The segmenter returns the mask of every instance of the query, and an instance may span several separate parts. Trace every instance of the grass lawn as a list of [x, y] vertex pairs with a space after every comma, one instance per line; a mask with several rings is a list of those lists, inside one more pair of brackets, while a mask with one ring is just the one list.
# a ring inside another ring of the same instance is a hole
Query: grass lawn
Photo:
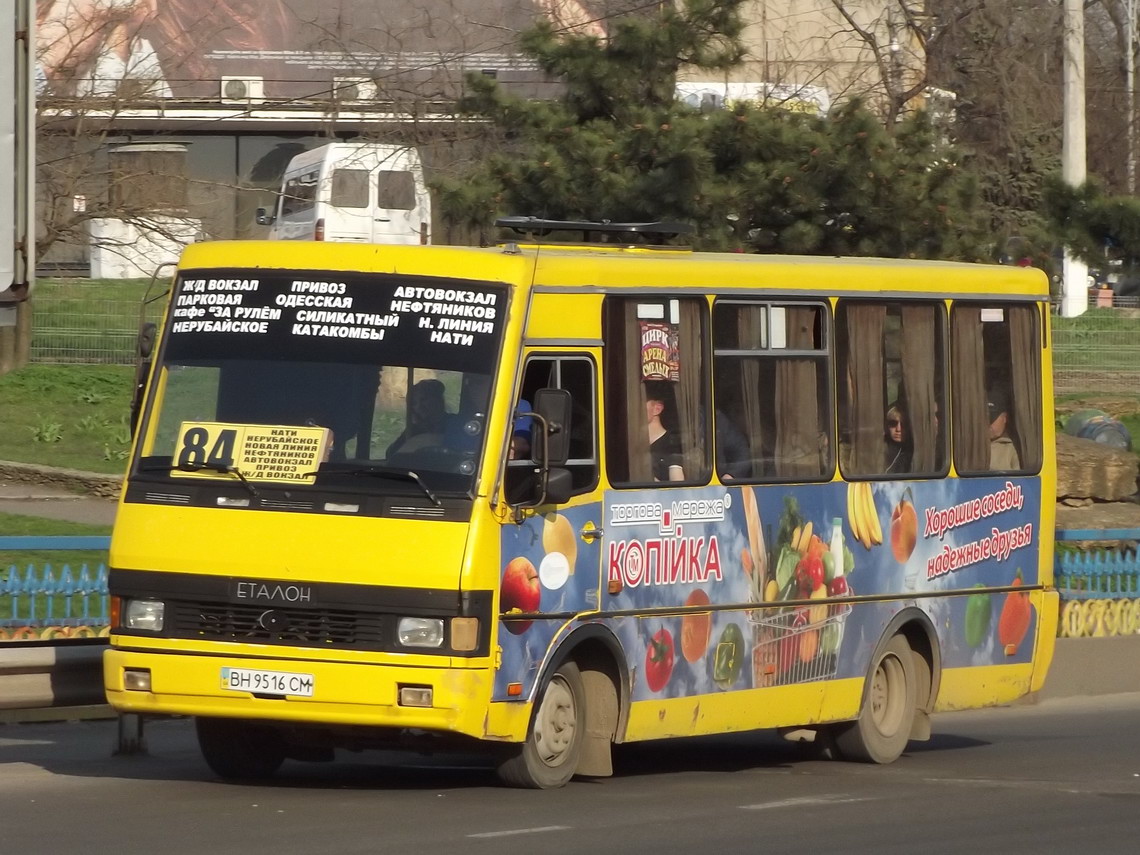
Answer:
[[0, 460], [38, 464], [112, 474], [124, 472], [130, 443], [129, 408], [134, 367], [122, 365], [58, 365], [30, 364], [23, 369], [0, 377]]

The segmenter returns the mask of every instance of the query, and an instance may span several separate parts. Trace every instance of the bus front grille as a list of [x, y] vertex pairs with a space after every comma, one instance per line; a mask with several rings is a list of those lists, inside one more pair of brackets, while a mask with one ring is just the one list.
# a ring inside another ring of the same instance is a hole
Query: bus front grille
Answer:
[[324, 608], [267, 608], [263, 605], [239, 605], [217, 602], [169, 602], [171, 622], [167, 632], [175, 637], [237, 642], [318, 647], [327, 646], [368, 650], [380, 650], [389, 647], [385, 616]]

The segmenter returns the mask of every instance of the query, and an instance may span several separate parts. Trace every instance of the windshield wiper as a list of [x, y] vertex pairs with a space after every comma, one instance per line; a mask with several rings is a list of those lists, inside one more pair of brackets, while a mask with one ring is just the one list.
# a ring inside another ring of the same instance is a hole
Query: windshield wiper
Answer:
[[228, 475], [234, 475], [254, 498], [260, 499], [260, 494], [251, 482], [235, 467], [224, 464], [206, 463], [199, 464], [187, 464], [152, 466], [139, 467], [139, 471], [155, 471], [170, 472], [176, 470], [186, 472], [197, 472], [206, 470]]
[[417, 484], [431, 501], [438, 507], [442, 507], [442, 503], [439, 499], [416, 472], [408, 469], [389, 467], [367, 467], [349, 470], [343, 474], [356, 475], [367, 475], [385, 478], [398, 478], [411, 481]]

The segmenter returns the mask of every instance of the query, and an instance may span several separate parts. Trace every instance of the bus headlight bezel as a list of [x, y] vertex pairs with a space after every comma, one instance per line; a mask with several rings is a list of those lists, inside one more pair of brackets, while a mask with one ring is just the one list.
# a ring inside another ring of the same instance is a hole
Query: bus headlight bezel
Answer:
[[133, 598], [124, 600], [122, 607], [121, 627], [128, 630], [157, 633], [163, 631], [165, 620], [165, 603], [160, 600], [144, 598]]
[[406, 616], [400, 618], [397, 625], [397, 640], [400, 645], [405, 647], [426, 648], [436, 649], [442, 647], [445, 639], [444, 620], [440, 618]]

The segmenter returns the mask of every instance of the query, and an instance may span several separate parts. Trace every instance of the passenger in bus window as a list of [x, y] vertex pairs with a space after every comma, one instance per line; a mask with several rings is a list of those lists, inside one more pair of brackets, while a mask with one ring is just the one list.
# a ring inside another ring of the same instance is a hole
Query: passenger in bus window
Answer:
[[990, 425], [989, 429], [990, 441], [990, 469], [997, 471], [1017, 470], [1021, 468], [1019, 456], [1015, 445], [1009, 434], [1009, 397], [1003, 389], [994, 389], [988, 397], [987, 408]]
[[751, 477], [751, 460], [752, 454], [747, 438], [733, 420], [721, 410], [717, 408], [715, 415], [716, 458], [718, 475], [723, 481]]
[[646, 384], [646, 401], [647, 421], [652, 473], [655, 481], [682, 481], [685, 477], [682, 463], [681, 444], [676, 430], [670, 430], [666, 423], [675, 414], [669, 409], [672, 396], [671, 391], [659, 384]]
[[886, 472], [892, 474], [905, 473], [910, 471], [911, 465], [911, 455], [908, 449], [908, 442], [905, 409], [896, 401], [888, 408], [885, 419], [886, 457]]

